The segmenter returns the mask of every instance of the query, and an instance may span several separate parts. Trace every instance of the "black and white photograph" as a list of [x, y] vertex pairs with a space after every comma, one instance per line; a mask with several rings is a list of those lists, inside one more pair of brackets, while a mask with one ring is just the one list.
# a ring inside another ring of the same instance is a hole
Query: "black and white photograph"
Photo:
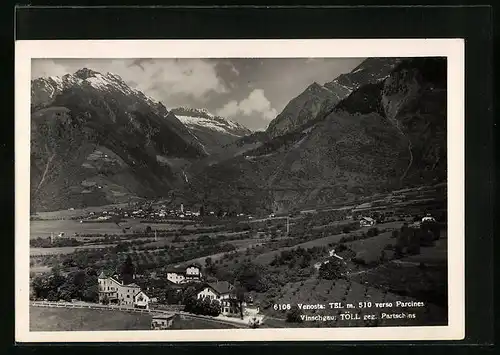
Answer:
[[[22, 333], [25, 339], [63, 339], [132, 340], [137, 332], [137, 340], [165, 341], [210, 339], [259, 340], [282, 334], [281, 339], [360, 339], [382, 334], [388, 339], [402, 337], [456, 339], [463, 335], [463, 171], [462, 42], [454, 40], [419, 41], [406, 46], [383, 39], [356, 45], [360, 40], [312, 42], [302, 46], [283, 40], [273, 44], [236, 42], [237, 51], [215, 50], [231, 47], [220, 40], [215, 48], [198, 41], [151, 43], [140, 50], [138, 42], [112, 41], [106, 44], [50, 41], [53, 55], [46, 43], [26, 43], [20, 63], [24, 75], [16, 79], [16, 124], [28, 134], [15, 140], [23, 149], [16, 158], [16, 179], [23, 178], [22, 192], [16, 194], [16, 235], [16, 316], [24, 318]], [[275, 56], [280, 45], [284, 56]]]

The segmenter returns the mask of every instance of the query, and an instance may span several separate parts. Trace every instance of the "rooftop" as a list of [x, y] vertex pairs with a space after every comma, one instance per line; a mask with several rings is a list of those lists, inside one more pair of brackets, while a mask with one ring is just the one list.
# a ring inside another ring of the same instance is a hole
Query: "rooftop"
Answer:
[[216, 282], [208, 283], [208, 286], [212, 288], [220, 294], [226, 294], [231, 292], [234, 288], [234, 286], [230, 283], [226, 281], [218, 281]]
[[168, 314], [160, 313], [161, 314], [157, 314], [153, 315], [152, 319], [165, 319], [167, 320], [172, 318], [175, 317], [175, 313]]

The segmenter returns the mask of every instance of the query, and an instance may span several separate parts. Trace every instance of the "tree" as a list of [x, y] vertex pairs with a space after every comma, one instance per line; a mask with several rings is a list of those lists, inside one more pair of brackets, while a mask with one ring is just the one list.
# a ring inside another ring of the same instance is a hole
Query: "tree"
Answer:
[[146, 233], [148, 234], [152, 232], [152, 230], [151, 226], [147, 226], [145, 230]]
[[234, 276], [236, 281], [238, 281], [241, 286], [248, 291], [264, 292], [269, 288], [269, 284], [266, 279], [266, 275], [268, 275], [268, 271], [262, 266], [251, 263], [246, 262], [239, 265], [237, 269], [234, 272]]
[[132, 260], [129, 254], [127, 256], [124, 262], [121, 266], [120, 270], [120, 274], [124, 284], [128, 284], [133, 282], [135, 270]]
[[58, 299], [58, 295], [56, 290], [50, 290], [48, 293], [47, 297], [48, 301], [57, 301]]
[[217, 300], [212, 300], [210, 303], [208, 311], [208, 315], [215, 317], [219, 316], [221, 312], [221, 305], [219, 301]]
[[240, 312], [240, 316], [242, 320], [243, 318], [243, 303], [245, 300], [246, 289], [241, 285], [239, 284], [237, 284], [235, 288], [235, 293], [236, 299], [238, 303], [238, 307]]
[[345, 268], [343, 264], [335, 259], [332, 259], [330, 262], [322, 264], [319, 270], [319, 277], [324, 279], [331, 280], [336, 280], [340, 278], [341, 278]]
[[182, 301], [186, 306], [186, 303], [196, 298], [197, 292], [196, 288], [193, 286], [188, 286], [183, 290], [182, 297]]
[[387, 259], [387, 258], [386, 254], [384, 250], [382, 250], [380, 256], [379, 261], [382, 263], [386, 261]]
[[296, 306], [292, 306], [291, 310], [286, 314], [286, 322], [293, 323], [301, 323], [302, 321], [302, 317], [301, 319], [302, 314], [299, 308], [295, 305]]
[[205, 267], [208, 268], [212, 265], [212, 259], [211, 257], [207, 257], [205, 260]]
[[179, 304], [182, 300], [182, 295], [179, 289], [175, 289], [167, 285], [165, 291], [165, 303], [170, 304]]

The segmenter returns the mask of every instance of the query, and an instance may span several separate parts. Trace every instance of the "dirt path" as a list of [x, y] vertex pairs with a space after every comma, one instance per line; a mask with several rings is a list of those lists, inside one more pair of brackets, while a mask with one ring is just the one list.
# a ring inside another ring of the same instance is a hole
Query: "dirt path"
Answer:
[[51, 163], [55, 156], [55, 153], [51, 154], [48, 160], [41, 178], [40, 181], [35, 190], [34, 194], [35, 196], [41, 186], [44, 182], [49, 169]]

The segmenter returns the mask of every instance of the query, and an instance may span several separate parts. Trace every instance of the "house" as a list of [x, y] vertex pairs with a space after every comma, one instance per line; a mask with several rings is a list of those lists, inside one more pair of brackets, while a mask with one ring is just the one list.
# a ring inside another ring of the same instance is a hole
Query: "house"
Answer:
[[344, 258], [336, 254], [335, 249], [333, 249], [329, 251], [329, 257], [334, 257], [340, 260], [344, 260], [342, 259]]
[[151, 323], [151, 329], [154, 330], [162, 330], [167, 329], [172, 327], [173, 323], [176, 318], [176, 314], [158, 314], [153, 316]]
[[191, 264], [183, 268], [174, 268], [168, 269], [166, 273], [167, 275], [167, 280], [173, 283], [178, 284], [186, 283], [191, 282], [198, 282], [202, 281], [202, 276], [201, 267], [197, 264]]
[[360, 227], [366, 227], [375, 225], [375, 220], [369, 217], [362, 217], [360, 220]]
[[134, 308], [147, 309], [149, 309], [150, 298], [141, 290], [134, 296]]
[[[226, 281], [216, 281], [218, 282], [208, 283], [204, 284], [199, 292], [198, 291], [197, 298], [199, 299], [203, 299], [207, 298], [211, 300], [216, 300], [220, 302], [221, 306], [221, 315], [240, 315], [239, 302], [236, 297], [235, 290], [233, 285]], [[247, 304], [243, 301], [242, 305], [244, 308]]]
[[109, 302], [111, 304], [133, 307], [136, 308], [149, 309], [149, 305], [150, 299], [141, 289], [136, 283], [125, 284], [117, 279], [119, 278], [115, 276], [106, 276], [102, 271], [98, 278], [99, 303]]
[[327, 260], [323, 260], [325, 261], [321, 261], [314, 264], [314, 268], [317, 270], [320, 270], [321, 266], [325, 264], [327, 264], [331, 261]]
[[434, 218], [433, 216], [432, 218], [432, 216], [428, 214], [428, 215], [422, 218], [422, 223], [428, 222], [426, 223], [436, 222]]

